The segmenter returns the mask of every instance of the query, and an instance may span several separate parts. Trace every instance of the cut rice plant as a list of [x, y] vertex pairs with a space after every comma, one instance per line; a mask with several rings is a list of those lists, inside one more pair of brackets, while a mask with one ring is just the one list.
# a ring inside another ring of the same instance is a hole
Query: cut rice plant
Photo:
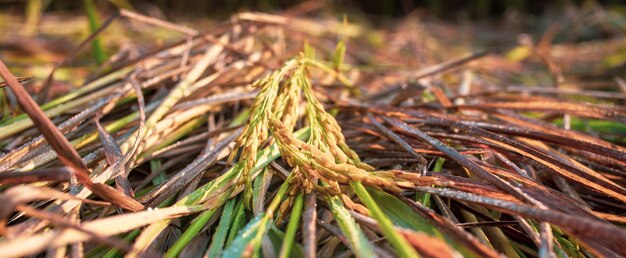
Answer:
[[[114, 20], [132, 20], [137, 28], [144, 26], [184, 34], [177, 40], [149, 50], [134, 45], [133, 53], [113, 54], [78, 87], [62, 95], [48, 90], [54, 74], [40, 92], [33, 89], [9, 60], [0, 60], [0, 73], [7, 83], [0, 84], [0, 254], [4, 256], [137, 257], [592, 257], [626, 257], [626, 207], [626, 149], [620, 129], [626, 122], [625, 97], [596, 90], [518, 84], [532, 72], [582, 85], [586, 84], [561, 51], [581, 51], [586, 45], [515, 46], [529, 50], [522, 58], [512, 58], [502, 50], [458, 51], [414, 17], [388, 23], [386, 31], [318, 16], [292, 15], [301, 11], [297, 8], [290, 14], [241, 13], [205, 32], [125, 10], [111, 17], [53, 70], [70, 63], [97, 34], [102, 41]], [[39, 106], [33, 99], [46, 99], [49, 93], [54, 98]], [[604, 62], [599, 57], [587, 65]], [[598, 42], [612, 46], [602, 37]]]

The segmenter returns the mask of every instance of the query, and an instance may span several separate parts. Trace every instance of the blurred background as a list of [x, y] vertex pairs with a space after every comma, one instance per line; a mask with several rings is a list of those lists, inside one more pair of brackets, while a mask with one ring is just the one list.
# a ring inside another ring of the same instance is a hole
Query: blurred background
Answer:
[[[238, 12], [265, 12], [293, 17], [303, 17], [314, 23], [325, 24], [328, 20], [340, 25], [344, 19], [366, 31], [359, 36], [374, 46], [392, 48], [396, 45], [413, 45], [415, 50], [435, 63], [463, 54], [496, 48], [506, 48], [507, 65], [492, 61], [495, 66], [513, 69], [520, 62], [542, 62], [528, 50], [540, 46], [545, 50], [549, 46], [552, 60], [563, 69], [568, 79], [591, 89], [615, 90], [613, 77], [623, 75], [626, 58], [626, 45], [624, 41], [626, 2], [614, 0], [601, 1], [569, 0], [552, 1], [498, 0], [464, 1], [460, 0], [396, 1], [361, 1], [347, 0], [325, 1], [246, 0], [232, 1], [178, 1], [164, 0], [150, 1], [118, 0], [100, 1], [94, 0], [72, 1], [48, 0], [1, 0], [0, 5], [0, 58], [8, 62], [17, 72], [44, 79], [54, 63], [59, 62], [118, 10], [125, 9], [192, 28], [202, 32], [215, 28]], [[57, 71], [58, 90], [65, 91], [72, 87], [59, 82], [78, 85], [105, 60], [124, 49], [148, 50], [184, 38], [181, 33], [156, 26], [151, 26], [128, 19], [116, 19], [92, 44], [92, 51], [81, 51], [76, 58]], [[552, 77], [540, 66], [544, 73], [515, 77], [520, 83], [549, 84]], [[398, 39], [390, 45], [384, 45], [384, 40], [394, 35]], [[577, 65], [582, 59], [587, 63], [583, 66]], [[418, 62], [404, 65], [420, 66]]]
[[[270, 12], [287, 9], [306, 2], [315, 2], [337, 12], [356, 13], [388, 17], [396, 17], [409, 14], [417, 10], [431, 17], [448, 19], [469, 18], [475, 19], [496, 18], [515, 13], [538, 15], [565, 7], [591, 5], [601, 5], [608, 9], [619, 11], [623, 10], [625, 5], [623, 1], [617, 0], [594, 1], [582, 0], [533, 1], [521, 0], [478, 0], [474, 1], [460, 0], [393, 0], [387, 1], [365, 0], [360, 1], [350, 0], [329, 0], [315, 1], [293, 0], [235, 0], [231, 1], [199, 0], [184, 1], [164, 0], [147, 1], [137, 0], [112, 0], [110, 1], [91, 1], [103, 10], [112, 10], [116, 7], [123, 8], [133, 8], [141, 12], [159, 10], [172, 18], [185, 18], [228, 17], [230, 13], [242, 11], [255, 11]], [[47, 11], [56, 11], [73, 12], [83, 10], [87, 1], [31, 0], [4, 0], [0, 2], [3, 12], [22, 13], [27, 5], [37, 5], [42, 7]]]

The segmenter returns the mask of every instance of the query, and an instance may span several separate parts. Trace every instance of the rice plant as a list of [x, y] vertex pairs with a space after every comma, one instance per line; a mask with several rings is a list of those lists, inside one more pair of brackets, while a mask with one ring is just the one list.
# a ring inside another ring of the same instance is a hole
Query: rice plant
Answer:
[[[414, 18], [398, 21], [387, 31], [330, 19], [258, 13], [241, 13], [205, 32], [124, 10], [106, 20], [62, 62], [58, 63], [46, 80], [27, 78], [0, 60], [0, 74], [5, 81], [0, 88], [0, 254], [10, 257], [47, 255], [79, 257], [497, 257], [615, 257], [626, 256], [625, 181], [626, 98], [623, 93], [566, 87], [568, 83], [588, 84], [570, 53], [584, 52], [586, 45], [519, 45], [458, 54]], [[182, 34], [179, 41], [151, 50], [136, 48], [136, 55], [110, 55], [80, 87], [44, 102], [57, 71], [112, 25], [122, 19]], [[608, 56], [618, 51], [610, 42], [599, 38]], [[45, 89], [33, 94], [26, 89], [35, 82]], [[609, 80], [617, 88], [626, 83], [618, 76]], [[604, 61], [598, 58], [583, 65], [593, 66]], [[554, 87], [537, 87], [549, 82]]]

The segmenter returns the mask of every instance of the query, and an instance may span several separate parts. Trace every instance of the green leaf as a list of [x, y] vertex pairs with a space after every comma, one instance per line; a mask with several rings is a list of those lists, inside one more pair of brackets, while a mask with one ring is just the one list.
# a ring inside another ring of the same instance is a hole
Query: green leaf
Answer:
[[340, 71], [341, 67], [343, 64], [346, 51], [345, 41], [341, 39], [336, 46], [335, 51], [333, 55], [333, 68], [338, 71]]
[[299, 194], [296, 198], [288, 224], [283, 243], [280, 249], [280, 252], [278, 257], [283, 258], [290, 257], [291, 249], [295, 240], [295, 236], [300, 219], [302, 213], [303, 203], [303, 195]]
[[[595, 133], [599, 133], [600, 137], [606, 140], [618, 143], [626, 143], [626, 125], [621, 123], [610, 121], [606, 121], [594, 119], [582, 119], [572, 116], [570, 123], [571, 129], [583, 132], [591, 131]], [[553, 122], [556, 126], [563, 127], [563, 119], [558, 119]]]
[[[271, 228], [268, 232], [268, 236], [273, 245], [275, 250], [280, 250], [282, 246], [282, 243], [284, 243], [285, 233], [284, 233], [275, 227], [271, 227]], [[293, 258], [302, 258], [304, 257], [303, 252], [303, 246], [298, 243], [293, 243], [293, 246], [288, 254], [288, 257]]]
[[304, 43], [303, 50], [304, 56], [309, 59], [315, 59], [315, 49], [312, 47], [311, 47], [309, 43], [305, 41]]
[[[129, 243], [142, 232], [140, 231], [142, 230], [136, 229], [127, 234], [124, 238], [123, 241]], [[108, 249], [110, 250], [102, 256], [99, 257], [106, 258], [113, 258], [119, 256], [120, 256], [121, 252], [120, 250], [113, 248], [112, 249]], [[95, 256], [93, 257], [97, 257], [99, 256]]]
[[[416, 200], [423, 204], [424, 206], [429, 207], [430, 207], [430, 203], [431, 197], [430, 193], [424, 193], [416, 192]], [[445, 159], [441, 157], [437, 157], [434, 168], [433, 167], [433, 172], [440, 172], [445, 161]]]
[[431, 224], [419, 215], [414, 212], [408, 205], [390, 194], [375, 189], [367, 188], [368, 191], [373, 199], [379, 206], [385, 214], [394, 224], [405, 228], [423, 232], [429, 235], [434, 236], [440, 235], [439, 231]]
[[[158, 185], [166, 181], [167, 180], [166, 176], [164, 172], [161, 172], [161, 173], [152, 179], [153, 186], [154, 185]], [[159, 159], [154, 159], [149, 161], [151, 171], [155, 171], [159, 169], [161, 166], [161, 160]]]
[[203, 212], [191, 222], [191, 224], [183, 233], [167, 252], [164, 255], [164, 257], [169, 258], [177, 257], [184, 248], [200, 231], [207, 223], [209, 220], [215, 213], [218, 209], [211, 209]]
[[273, 173], [266, 168], [262, 171], [261, 176], [256, 177], [253, 182], [253, 201], [252, 199], [253, 204], [252, 211], [257, 214], [263, 211], [267, 193], [267, 190], [272, 181]]
[[[97, 31], [100, 24], [100, 18], [95, 5], [92, 0], [84, 0], [84, 4], [88, 19], [90, 31], [93, 33]], [[104, 49], [98, 36], [96, 36], [92, 42], [92, 48], [94, 57], [99, 65], [105, 62], [107, 58]]]
[[232, 224], [234, 217], [235, 207], [237, 203], [237, 199], [233, 198], [226, 202], [221, 215], [220, 221], [213, 235], [211, 243], [206, 253], [206, 257], [219, 257], [222, 252], [231, 223]]
[[395, 225], [424, 233], [435, 238], [442, 239], [465, 257], [476, 257], [476, 254], [457, 241], [445, 235], [434, 225], [417, 213], [412, 210], [408, 205], [394, 196], [379, 190], [368, 188], [367, 189], [372, 198]]
[[399, 234], [393, 227], [393, 224], [374, 200], [365, 188], [360, 182], [351, 182], [350, 184], [357, 195], [368, 209], [371, 215], [378, 223], [384, 236], [388, 239], [389, 243], [394, 247], [399, 257], [419, 257], [417, 253], [404, 237]]
[[259, 214], [261, 215], [256, 216], [242, 229], [229, 247], [224, 250], [222, 257], [241, 257], [248, 248], [249, 245], [254, 239], [257, 234], [259, 229], [265, 228], [269, 225], [269, 221], [263, 220], [264, 214]]
[[245, 226], [245, 222], [246, 216], [245, 208], [242, 200], [239, 200], [235, 208], [235, 215], [233, 220], [232, 220], [230, 232], [228, 235], [226, 242], [226, 246], [227, 246], [231, 245], [240, 229]]
[[326, 201], [343, 234], [344, 234], [351, 246], [349, 246], [356, 257], [361, 258], [377, 257], [373, 250], [373, 248], [359, 226], [355, 221], [343, 204], [339, 197], [327, 197]]

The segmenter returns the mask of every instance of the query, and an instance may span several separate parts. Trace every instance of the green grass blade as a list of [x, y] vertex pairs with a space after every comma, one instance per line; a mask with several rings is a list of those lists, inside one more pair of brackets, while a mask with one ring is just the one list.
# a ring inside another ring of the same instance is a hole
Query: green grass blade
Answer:
[[[167, 179], [164, 171], [162, 172], [161, 172], [155, 177], [151, 180], [153, 184], [154, 185], [158, 185], [166, 181]], [[161, 167], [161, 161], [160, 159], [156, 159], [154, 160], [150, 160], [149, 164], [150, 166], [150, 170], [153, 172], [157, 170]]]
[[429, 235], [437, 237], [439, 234], [439, 230], [417, 214], [407, 205], [403, 202], [390, 194], [374, 189], [368, 188], [368, 191], [374, 202], [376, 202], [384, 213], [395, 225], [409, 229], [423, 232]]
[[226, 202], [223, 209], [220, 221], [213, 235], [211, 243], [206, 253], [206, 257], [218, 257], [221, 255], [231, 223], [233, 222], [235, 209], [237, 202], [237, 200], [233, 198]]
[[286, 258], [290, 256], [290, 252], [294, 242], [295, 242], [295, 236], [300, 219], [302, 213], [303, 203], [303, 195], [301, 194], [296, 197], [296, 198], [285, 234], [285, 237], [279, 253], [279, 258]]
[[[141, 230], [133, 230], [124, 237], [124, 242], [130, 242], [141, 233]], [[117, 257], [120, 255], [121, 251], [117, 249], [110, 249], [109, 251], [102, 256], [102, 258], [112, 258]]]
[[230, 246], [236, 237], [241, 228], [245, 226], [246, 217], [245, 207], [243, 203], [243, 200], [238, 200], [237, 204], [235, 208], [235, 215], [233, 220], [231, 224], [228, 236], [226, 240], [225, 247], [226, 247]]
[[360, 182], [352, 182], [350, 184], [357, 195], [369, 210], [370, 214], [378, 223], [384, 235], [397, 252], [398, 256], [408, 258], [419, 257], [417, 253], [409, 243], [399, 233], [394, 230], [392, 222], [385, 214]]
[[335, 53], [334, 51], [333, 58], [333, 68], [338, 71], [340, 71], [343, 64], [346, 51], [346, 47], [345, 42], [346, 41], [342, 40], [336, 45]]
[[170, 248], [164, 255], [164, 257], [169, 258], [177, 257], [184, 248], [200, 231], [207, 223], [211, 217], [216, 213], [216, 209], [212, 209], [203, 212], [197, 217], [193, 220], [191, 224], [184, 232], [174, 244]]
[[[275, 250], [279, 250], [284, 242], [285, 233], [284, 233], [275, 227], [272, 227], [268, 232], [267, 234]], [[293, 243], [292, 246], [291, 250], [288, 255], [290, 255], [287, 257], [294, 258], [300, 258], [304, 257], [303, 252], [303, 246], [298, 243]]]
[[260, 214], [259, 216], [255, 216], [246, 226], [243, 230], [240, 231], [238, 235], [230, 246], [225, 249], [223, 255], [220, 257], [242, 257], [247, 249], [249, 244], [254, 240], [258, 233], [263, 228], [267, 228], [267, 225], [263, 224], [269, 224], [269, 220], [263, 220], [264, 214]]
[[262, 239], [272, 224], [272, 218], [274, 212], [286, 195], [290, 186], [288, 178], [281, 186], [268, 207], [266, 213], [262, 213], [254, 217], [243, 230], [239, 232], [237, 236], [231, 245], [227, 247], [223, 254], [223, 257], [240, 257], [244, 256], [248, 257], [257, 253], [261, 244]]
[[344, 206], [340, 198], [338, 197], [327, 197], [326, 201], [339, 227], [349, 242], [350, 243], [350, 247], [356, 257], [361, 258], [366, 258], [377, 257], [371, 245], [359, 226], [349, 212]]
[[[85, 9], [88, 19], [89, 26], [91, 33], [97, 32], [99, 25], [100, 27], [101, 20], [98, 13], [93, 0], [84, 0], [84, 5]], [[105, 62], [107, 58], [99, 36], [96, 36], [92, 42], [92, 49], [94, 57], [99, 65]]]
[[382, 191], [370, 188], [367, 189], [373, 199], [380, 207], [383, 211], [395, 225], [409, 229], [415, 230], [436, 238], [444, 240], [448, 244], [465, 257], [481, 257], [470, 249], [462, 243], [453, 239], [452, 237], [447, 236], [437, 227], [417, 213], [405, 203], [394, 196]]
[[[429, 193], [418, 193], [420, 192], [416, 193], [416, 197], [420, 196], [417, 200], [425, 206], [430, 207], [431, 194]], [[440, 172], [445, 161], [445, 158], [439, 157], [436, 158], [434, 169], [433, 167], [433, 172]]]

